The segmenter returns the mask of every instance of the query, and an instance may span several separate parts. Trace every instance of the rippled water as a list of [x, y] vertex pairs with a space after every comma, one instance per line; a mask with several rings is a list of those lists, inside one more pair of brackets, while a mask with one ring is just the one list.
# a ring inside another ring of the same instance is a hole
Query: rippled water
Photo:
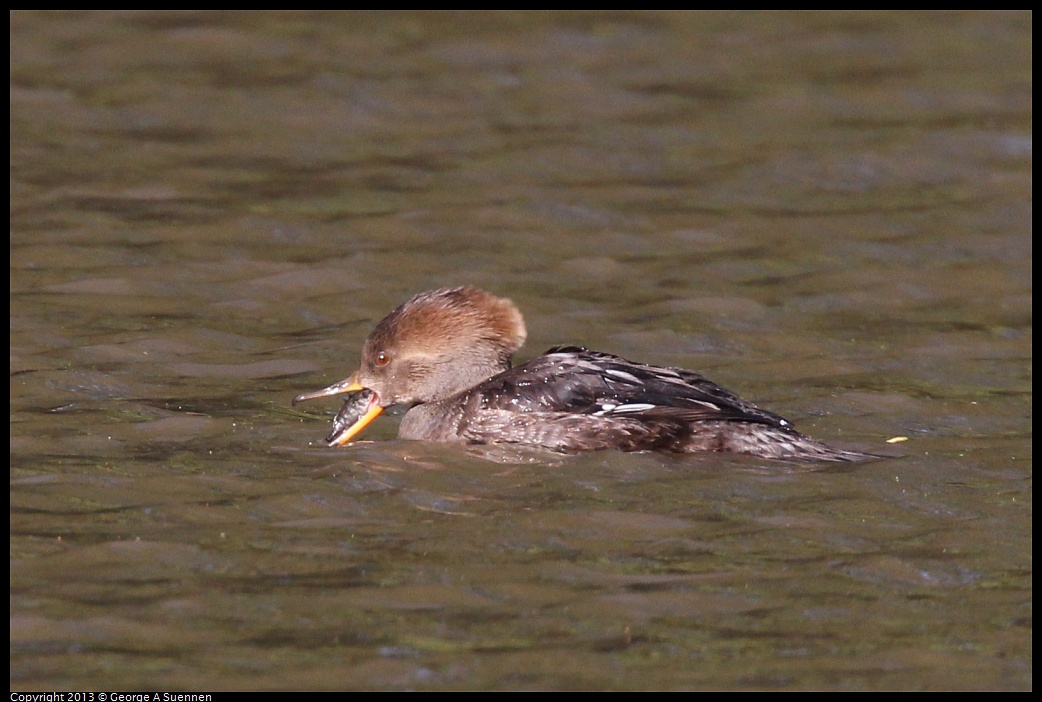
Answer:
[[[1020, 13], [16, 13], [11, 16], [11, 689], [1031, 689], [1031, 15]], [[356, 444], [336, 451], [322, 445], [338, 401], [294, 410], [290, 398], [346, 376], [372, 324], [415, 291], [469, 282], [514, 298], [529, 322], [528, 357], [555, 343], [580, 343], [642, 361], [695, 368], [827, 442], [896, 456], [863, 465], [809, 470], [741, 457], [601, 453], [555, 459], [395, 440], [396, 420], [382, 417]]]

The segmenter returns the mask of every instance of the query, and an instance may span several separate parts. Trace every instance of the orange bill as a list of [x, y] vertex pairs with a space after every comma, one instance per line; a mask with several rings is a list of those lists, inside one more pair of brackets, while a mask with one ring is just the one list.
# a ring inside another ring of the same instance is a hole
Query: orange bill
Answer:
[[378, 401], [378, 396], [371, 391], [363, 390], [347, 399], [333, 422], [333, 429], [326, 439], [330, 446], [342, 446], [347, 443], [373, 421], [383, 410]]
[[373, 421], [383, 411], [376, 393], [359, 384], [355, 375], [320, 390], [301, 394], [294, 398], [293, 404], [303, 401], [325, 397], [345, 394], [349, 395], [334, 420], [332, 430], [325, 440], [332, 446], [341, 446], [347, 443]]
[[297, 396], [293, 399], [292, 404], [296, 404], [303, 401], [342, 394], [357, 392], [366, 389], [357, 382], [357, 374], [354, 374], [348, 378], [333, 384], [321, 390], [303, 393]]

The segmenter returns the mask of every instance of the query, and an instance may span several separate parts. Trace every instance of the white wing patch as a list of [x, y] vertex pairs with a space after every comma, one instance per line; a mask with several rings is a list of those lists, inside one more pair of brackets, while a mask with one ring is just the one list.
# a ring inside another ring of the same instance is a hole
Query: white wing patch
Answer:
[[618, 406], [613, 410], [613, 413], [637, 413], [654, 409], [657, 405], [646, 403], [632, 403]]
[[604, 369], [605, 374], [619, 378], [638, 385], [641, 381], [635, 376], [627, 372], [616, 369]]
[[602, 402], [600, 411], [592, 413], [596, 416], [601, 416], [623, 414], [634, 414], [654, 409], [657, 405], [646, 403], [635, 403], [618, 405], [610, 402]]

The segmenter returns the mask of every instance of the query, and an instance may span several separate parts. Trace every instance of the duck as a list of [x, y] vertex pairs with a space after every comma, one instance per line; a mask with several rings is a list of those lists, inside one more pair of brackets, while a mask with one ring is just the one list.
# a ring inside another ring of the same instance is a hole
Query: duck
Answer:
[[388, 407], [405, 406], [398, 433], [399, 439], [466, 444], [511, 444], [562, 453], [615, 449], [626, 452], [653, 451], [677, 454], [719, 452], [798, 462], [865, 460], [875, 456], [834, 448], [800, 433], [788, 419], [754, 405], [694, 371], [646, 364], [579, 346], [557, 346], [515, 367], [510, 360], [526, 341], [527, 329], [521, 312], [511, 300], [471, 286], [422, 291], [399, 306], [376, 325], [363, 344], [359, 369], [347, 378], [322, 389], [299, 394], [292, 403], [340, 395], [348, 395], [327, 439], [330, 446], [345, 446]]

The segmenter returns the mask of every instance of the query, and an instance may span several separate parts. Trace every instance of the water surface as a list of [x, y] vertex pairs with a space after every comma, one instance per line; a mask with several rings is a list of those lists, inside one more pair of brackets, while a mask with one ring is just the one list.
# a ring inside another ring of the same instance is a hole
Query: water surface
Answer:
[[[11, 16], [11, 689], [1031, 689], [1031, 14], [1018, 13], [16, 13]], [[579, 343], [642, 361], [695, 368], [826, 442], [898, 456], [861, 465], [804, 469], [744, 457], [601, 454], [513, 461], [471, 449], [395, 441], [396, 419], [382, 418], [354, 445], [334, 451], [322, 445], [337, 401], [292, 409], [290, 398], [348, 375], [370, 326], [420, 289], [476, 284], [516, 300], [531, 330], [523, 359], [557, 343]]]

